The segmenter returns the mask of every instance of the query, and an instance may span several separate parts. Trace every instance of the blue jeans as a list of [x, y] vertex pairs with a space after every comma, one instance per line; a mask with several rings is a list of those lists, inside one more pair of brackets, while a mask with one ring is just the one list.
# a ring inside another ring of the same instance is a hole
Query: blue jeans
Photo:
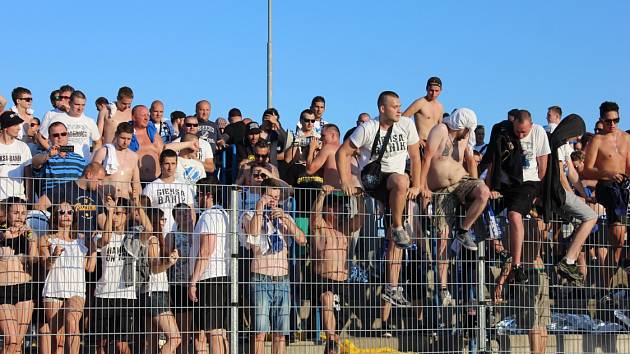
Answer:
[[251, 273], [252, 281], [250, 288], [251, 295], [254, 300], [255, 311], [254, 330], [258, 333], [268, 333], [272, 331], [276, 334], [289, 335], [290, 298], [289, 281], [288, 275], [283, 277], [273, 277], [255, 273]]

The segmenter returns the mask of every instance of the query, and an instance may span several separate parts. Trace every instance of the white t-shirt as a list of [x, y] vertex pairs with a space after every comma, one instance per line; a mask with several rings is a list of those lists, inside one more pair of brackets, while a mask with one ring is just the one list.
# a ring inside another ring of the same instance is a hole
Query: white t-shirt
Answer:
[[[200, 247], [200, 234], [210, 234], [216, 236], [215, 250], [210, 257], [208, 265], [202, 274], [200, 280], [211, 278], [228, 276], [230, 257], [228, 241], [228, 234], [229, 216], [221, 206], [216, 205], [211, 208], [204, 211], [200, 216], [193, 233], [192, 243], [190, 253], [190, 257], [197, 257]], [[195, 262], [189, 262], [189, 269], [191, 275], [194, 272]]]
[[151, 206], [160, 208], [164, 213], [166, 220], [163, 232], [164, 235], [175, 230], [176, 225], [172, 215], [172, 211], [175, 206], [180, 203], [184, 203], [193, 206], [194, 204], [194, 194], [192, 186], [176, 180], [174, 183], [165, 183], [159, 178], [146, 186], [141, 194], [148, 196], [151, 200]]
[[[394, 123], [392, 133], [385, 153], [381, 162], [382, 172], [404, 174], [406, 163], [408, 156], [408, 146], [419, 142], [419, 137], [416, 130], [414, 122], [408, 117], [401, 117], [399, 122]], [[376, 160], [388, 130], [381, 130], [379, 120], [371, 120], [358, 126], [350, 137], [350, 142], [360, 149], [359, 164], [360, 170], [371, 161]], [[380, 137], [375, 154], [371, 157], [371, 149], [378, 129], [380, 129]]]
[[184, 158], [179, 157], [177, 162], [176, 175], [176, 179], [192, 185], [195, 185], [198, 180], [206, 177], [206, 174], [204, 166], [200, 161], [194, 159], [190, 159]]
[[53, 118], [60, 114], [66, 113], [56, 108], [54, 109], [49, 111], [45, 114], [43, 119], [41, 122], [39, 130], [40, 130], [40, 133], [45, 126], [46, 132], [47, 134], [48, 132], [48, 128], [51, 123]]
[[15, 139], [11, 144], [7, 145], [0, 143], [0, 200], [14, 196], [26, 200], [25, 188], [22, 180], [24, 176], [24, 169], [31, 164], [32, 155], [30, 149], [27, 144], [19, 140]]
[[98, 141], [101, 137], [100, 133], [96, 124], [93, 119], [83, 115], [80, 117], [72, 117], [65, 113], [60, 113], [51, 118], [49, 125], [44, 126], [43, 123], [39, 130], [42, 136], [48, 139], [48, 126], [55, 122], [62, 122], [67, 127], [68, 135], [68, 144], [74, 146], [74, 152], [82, 156], [87, 161], [91, 161], [91, 154], [90, 149], [94, 141]]
[[126, 257], [131, 257], [124, 248], [123, 241], [126, 235], [112, 232], [108, 243], [105, 247], [101, 248], [99, 257], [102, 259], [102, 274], [95, 287], [94, 296], [100, 298], [136, 299], [136, 290], [134, 285], [126, 287], [122, 276], [122, 272]]
[[524, 138], [520, 140], [521, 146], [523, 150], [522, 162], [523, 172], [523, 181], [540, 181], [538, 174], [538, 166], [536, 158], [542, 156], [547, 155], [551, 152], [547, 135], [543, 127], [537, 124], [533, 124], [529, 134]]

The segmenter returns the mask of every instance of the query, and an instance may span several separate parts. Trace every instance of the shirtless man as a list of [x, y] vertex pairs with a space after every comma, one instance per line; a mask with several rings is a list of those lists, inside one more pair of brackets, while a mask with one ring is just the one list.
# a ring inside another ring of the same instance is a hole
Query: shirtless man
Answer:
[[314, 203], [310, 222], [311, 232], [314, 236], [314, 244], [312, 257], [315, 261], [315, 274], [317, 286], [316, 295], [320, 296], [321, 306], [323, 310], [322, 326], [327, 336], [327, 341], [325, 353], [339, 353], [338, 343], [339, 337], [335, 332], [336, 328], [335, 310], [340, 311], [340, 307], [335, 308], [335, 305], [342, 306], [351, 295], [346, 286], [348, 278], [348, 263], [347, 259], [350, 234], [362, 228], [365, 212], [362, 196], [358, 195], [358, 212], [350, 219], [344, 218], [344, 203], [342, 197], [333, 195], [334, 187], [324, 184]]
[[[448, 263], [446, 253], [450, 225], [456, 228], [456, 237], [466, 249], [474, 251], [478, 248], [468, 231], [486, 207], [490, 191], [483, 181], [472, 177], [464, 168], [462, 163], [465, 155], [473, 155], [468, 145], [467, 136], [473, 132], [477, 124], [476, 114], [471, 110], [463, 107], [454, 112], [442, 122], [433, 127], [429, 133], [422, 162], [423, 167], [420, 172], [420, 184], [423, 197], [430, 198], [433, 192], [439, 193], [435, 199], [435, 209], [437, 229], [440, 236], [438, 251], [438, 270], [441, 283], [441, 294], [443, 302], [451, 297], [447, 289], [447, 277]], [[466, 216], [458, 227], [456, 209], [459, 203], [467, 206]]]
[[[104, 180], [104, 185], [112, 185], [116, 191], [116, 198], [119, 197], [127, 198], [139, 196], [141, 190], [140, 183], [140, 177], [138, 163], [138, 155], [134, 152], [128, 149], [130, 143], [133, 135], [133, 125], [128, 122], [122, 122], [118, 127], [115, 133], [113, 144], [108, 144], [96, 151], [91, 162], [101, 163], [105, 167], [106, 173]], [[115, 152], [118, 163], [118, 167], [114, 170], [107, 164], [108, 148], [110, 153]]]
[[113, 104], [109, 106], [104, 104], [98, 106], [99, 113], [97, 119], [97, 126], [103, 138], [103, 144], [112, 143], [114, 138], [115, 133], [119, 124], [123, 122], [127, 122], [131, 120], [132, 111], [130, 110], [134, 95], [132, 89], [128, 87], [121, 87], [118, 92], [117, 101]]
[[156, 179], [160, 173], [159, 156], [163, 149], [164, 145], [160, 136], [154, 127], [150, 133], [148, 128], [149, 114], [147, 107], [139, 104], [132, 109], [132, 119], [134, 131], [129, 147], [131, 150], [136, 152], [139, 158], [140, 180], [144, 182], [150, 182]]
[[340, 179], [336, 163], [335, 155], [340, 146], [340, 132], [337, 126], [333, 124], [325, 124], [322, 130], [321, 149], [318, 149], [319, 140], [312, 138], [306, 163], [306, 173], [309, 175], [319, 174], [324, 180], [324, 184], [331, 185], [336, 188], [341, 188]]
[[[609, 232], [615, 265], [619, 262], [626, 232], [625, 227], [625, 213], [617, 213], [618, 209], [626, 210], [628, 199], [627, 192], [623, 193], [624, 189], [621, 185], [630, 173], [630, 154], [628, 153], [630, 144], [630, 135], [619, 129], [619, 106], [613, 102], [603, 102], [600, 106], [600, 121], [604, 125], [601, 134], [595, 134], [586, 147], [583, 175], [584, 179], [593, 179], [598, 180], [596, 188], [596, 198], [606, 209]], [[623, 205], [616, 205], [614, 191], [617, 187], [621, 189], [623, 200]], [[606, 263], [607, 249], [600, 249], [599, 259], [602, 265]]]
[[414, 101], [402, 114], [403, 116], [408, 117], [414, 116], [415, 123], [418, 134], [420, 138], [420, 147], [424, 149], [429, 132], [436, 124], [441, 123], [444, 110], [443, 105], [437, 100], [442, 90], [442, 82], [440, 78], [436, 77], [432, 77], [428, 79], [426, 87], [427, 95]]

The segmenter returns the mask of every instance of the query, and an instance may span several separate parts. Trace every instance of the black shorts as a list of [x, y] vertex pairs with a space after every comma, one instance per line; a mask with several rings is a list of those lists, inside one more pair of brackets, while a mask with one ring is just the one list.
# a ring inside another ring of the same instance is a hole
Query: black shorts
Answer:
[[230, 288], [231, 284], [228, 277], [216, 277], [197, 282], [197, 302], [190, 301], [188, 297], [188, 286], [171, 285], [169, 291], [171, 302], [171, 308], [174, 313], [190, 312], [193, 317], [193, 325], [195, 329], [215, 329], [222, 328], [227, 329], [230, 325]]
[[387, 173], [381, 172], [381, 181], [378, 187], [373, 191], [366, 191], [367, 194], [377, 200], [383, 203], [387, 211], [389, 207], [389, 191], [387, 188], [387, 184], [389, 177], [394, 173]]
[[0, 286], [0, 304], [7, 304], [14, 305], [20, 302], [30, 301], [38, 298], [37, 286], [31, 282], [26, 282], [26, 283], [4, 286]]
[[342, 309], [345, 302], [351, 297], [350, 295], [352, 290], [349, 283], [332, 280], [322, 277], [316, 274], [314, 277], [314, 294], [313, 294], [316, 298], [316, 303], [322, 306], [321, 299], [321, 295], [326, 292], [330, 292], [339, 297], [339, 303]]
[[94, 304], [94, 314], [92, 323], [93, 327], [92, 332], [97, 338], [118, 341], [128, 341], [132, 340], [132, 335], [140, 333], [141, 318], [137, 300], [129, 299], [120, 299], [100, 298], [96, 297]]
[[535, 198], [541, 196], [541, 182], [531, 181], [527, 181], [517, 187], [504, 191], [503, 191], [505, 207], [510, 211], [517, 212], [524, 216], [529, 214], [533, 207]]
[[169, 290], [170, 301], [171, 309], [174, 313], [179, 313], [191, 311], [199, 307], [199, 304], [193, 302], [189, 300], [188, 295], [188, 287], [186, 283], [182, 285], [170, 285]]
[[196, 330], [230, 329], [230, 318], [231, 309], [230, 305], [231, 293], [230, 289], [231, 285], [229, 277], [219, 277], [203, 280], [198, 283], [197, 295], [200, 305], [204, 309], [201, 311], [195, 311], [193, 322]]
[[595, 191], [595, 196], [598, 203], [605, 207], [607, 219], [609, 223], [618, 223], [624, 221], [626, 216], [624, 212], [626, 211], [628, 202], [628, 194], [627, 190], [621, 187], [619, 183], [612, 181], [599, 181], [596, 186]]

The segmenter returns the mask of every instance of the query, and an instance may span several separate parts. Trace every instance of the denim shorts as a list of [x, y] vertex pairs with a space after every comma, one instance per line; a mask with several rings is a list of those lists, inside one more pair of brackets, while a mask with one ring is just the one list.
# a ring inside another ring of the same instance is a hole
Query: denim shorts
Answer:
[[252, 281], [250, 285], [251, 295], [254, 300], [255, 312], [254, 330], [258, 333], [267, 333], [272, 332], [275, 334], [289, 335], [290, 297], [290, 288], [288, 275], [283, 277], [273, 277], [255, 273], [251, 273], [251, 277]]
[[145, 311], [145, 316], [150, 317], [155, 317], [165, 313], [170, 313], [169, 298], [168, 292], [151, 292], [149, 293], [144, 293], [140, 294], [139, 299], [140, 307]]

